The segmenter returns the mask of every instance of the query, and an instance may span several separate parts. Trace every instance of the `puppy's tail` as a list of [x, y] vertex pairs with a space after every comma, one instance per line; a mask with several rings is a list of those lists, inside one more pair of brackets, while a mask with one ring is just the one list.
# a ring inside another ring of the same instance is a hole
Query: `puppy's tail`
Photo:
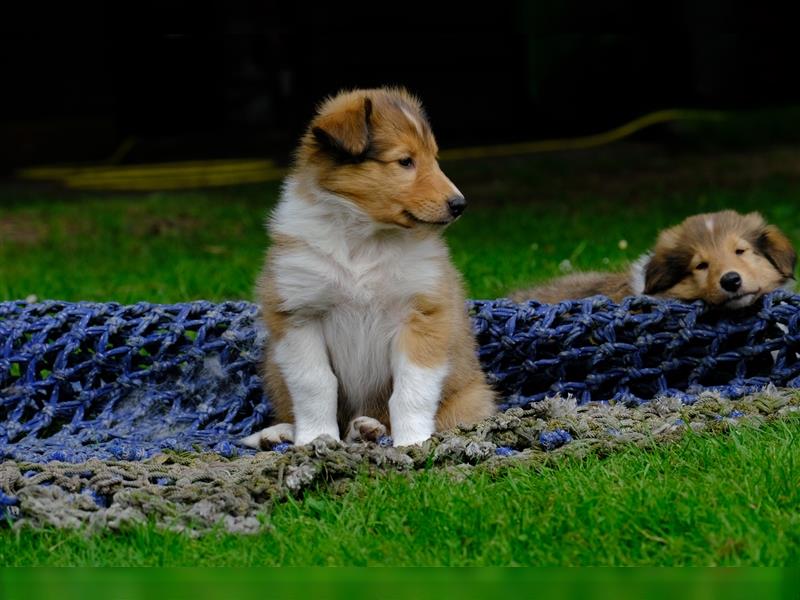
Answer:
[[599, 295], [606, 296], [617, 302], [632, 293], [629, 273], [586, 272], [573, 274], [558, 278], [540, 286], [513, 291], [508, 295], [514, 302], [522, 302], [534, 300], [544, 303], [552, 304], [567, 300], [574, 300]]

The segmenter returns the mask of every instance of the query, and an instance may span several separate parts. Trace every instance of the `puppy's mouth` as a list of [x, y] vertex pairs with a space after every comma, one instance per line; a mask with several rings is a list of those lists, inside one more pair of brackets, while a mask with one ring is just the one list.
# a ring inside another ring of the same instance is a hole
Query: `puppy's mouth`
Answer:
[[404, 209], [402, 214], [407, 218], [412, 221], [419, 224], [431, 225], [438, 226], [444, 226], [450, 224], [453, 220], [435, 221], [430, 221], [422, 219], [418, 217], [411, 212]]
[[750, 292], [741, 292], [728, 298], [719, 305], [726, 308], [742, 308], [751, 305], [760, 295], [760, 287], [758, 290]]

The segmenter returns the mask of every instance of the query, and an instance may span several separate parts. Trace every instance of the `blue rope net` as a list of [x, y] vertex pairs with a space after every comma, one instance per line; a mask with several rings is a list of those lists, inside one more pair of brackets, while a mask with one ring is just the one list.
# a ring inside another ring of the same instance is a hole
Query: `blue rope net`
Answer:
[[[165, 449], [181, 451], [212, 450], [229, 457], [246, 452], [235, 441], [268, 423], [272, 410], [262, 390], [257, 368], [266, 336], [258, 325], [258, 307], [246, 302], [213, 303], [202, 301], [172, 305], [50, 302], [0, 302], [0, 454], [18, 460], [79, 462], [90, 458], [138, 460]], [[800, 296], [776, 291], [747, 311], [727, 315], [708, 310], [702, 303], [687, 304], [644, 297], [630, 297], [618, 305], [603, 297], [546, 305], [533, 302], [518, 305], [506, 300], [469, 302], [479, 346], [479, 357], [489, 379], [504, 401], [503, 407], [522, 406], [556, 394], [572, 394], [582, 403], [595, 400], [637, 404], [664, 394], [692, 403], [702, 391], [712, 390], [733, 399], [768, 386], [800, 387]]]

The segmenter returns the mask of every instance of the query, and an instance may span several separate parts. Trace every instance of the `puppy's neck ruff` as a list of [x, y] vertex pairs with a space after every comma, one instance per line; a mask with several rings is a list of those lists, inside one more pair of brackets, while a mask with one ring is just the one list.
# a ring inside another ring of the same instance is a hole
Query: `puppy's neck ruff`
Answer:
[[421, 226], [409, 229], [376, 221], [360, 209], [357, 205], [346, 198], [327, 191], [312, 181], [289, 176], [284, 183], [281, 199], [270, 219], [268, 229], [273, 236], [282, 235], [301, 240], [328, 253], [340, 250], [343, 245], [348, 247], [351, 252], [372, 245], [387, 247], [394, 244], [402, 246], [428, 241], [431, 245], [445, 247], [440, 237], [441, 228]]
[[[273, 214], [269, 226], [274, 241], [287, 249], [274, 262], [274, 276], [284, 299], [284, 309], [296, 303], [298, 308], [306, 304], [325, 310], [348, 303], [378, 308], [407, 300], [417, 294], [429, 293], [435, 290], [449, 255], [443, 239], [434, 232], [409, 230], [376, 222], [347, 200], [310, 185], [302, 183], [291, 177], [285, 185], [280, 203]], [[299, 243], [301, 247], [292, 250], [292, 243]]]

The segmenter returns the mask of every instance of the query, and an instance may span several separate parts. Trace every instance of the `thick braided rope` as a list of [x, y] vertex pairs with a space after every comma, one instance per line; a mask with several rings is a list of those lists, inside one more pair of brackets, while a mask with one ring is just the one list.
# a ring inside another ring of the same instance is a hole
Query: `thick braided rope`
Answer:
[[[245, 452], [234, 441], [269, 422], [270, 403], [263, 393], [257, 369], [266, 335], [258, 327], [258, 308], [247, 302], [212, 303], [200, 301], [173, 305], [45, 302], [35, 304], [0, 302], [0, 450], [4, 457], [25, 461], [139, 460], [164, 450], [211, 450], [228, 457]], [[688, 304], [635, 296], [618, 305], [602, 297], [550, 305], [531, 303], [517, 305], [506, 300], [469, 302], [482, 365], [508, 407], [526, 405], [554, 395], [574, 395], [580, 404], [595, 400], [634, 404], [667, 395], [691, 403], [704, 391], [713, 391], [732, 399], [768, 386], [800, 387], [800, 296], [776, 291], [750, 310], [732, 315], [714, 313], [700, 303]]]
[[768, 389], [756, 395], [730, 401], [708, 392], [690, 406], [675, 398], [663, 398], [635, 407], [597, 402], [578, 406], [575, 399], [550, 398], [532, 405], [530, 409], [512, 408], [471, 427], [439, 433], [422, 445], [403, 448], [383, 447], [373, 443], [345, 444], [321, 437], [309, 445], [229, 459], [211, 453], [161, 454], [142, 461], [103, 461], [92, 459], [83, 463], [26, 463], [7, 460], [0, 464], [0, 517], [14, 522], [14, 526], [82, 527], [98, 532], [153, 520], [158, 526], [197, 535], [217, 528], [234, 533], [255, 533], [263, 530], [263, 517], [275, 503], [311, 488], [330, 486], [339, 489], [364, 472], [374, 475], [391, 471], [442, 469], [459, 479], [475, 468], [499, 469], [506, 465], [554, 465], [566, 458], [607, 454], [635, 446], [646, 447], [677, 441], [689, 431], [715, 433], [741, 425], [758, 426], [762, 423], [795, 415], [800, 409], [800, 393]]

